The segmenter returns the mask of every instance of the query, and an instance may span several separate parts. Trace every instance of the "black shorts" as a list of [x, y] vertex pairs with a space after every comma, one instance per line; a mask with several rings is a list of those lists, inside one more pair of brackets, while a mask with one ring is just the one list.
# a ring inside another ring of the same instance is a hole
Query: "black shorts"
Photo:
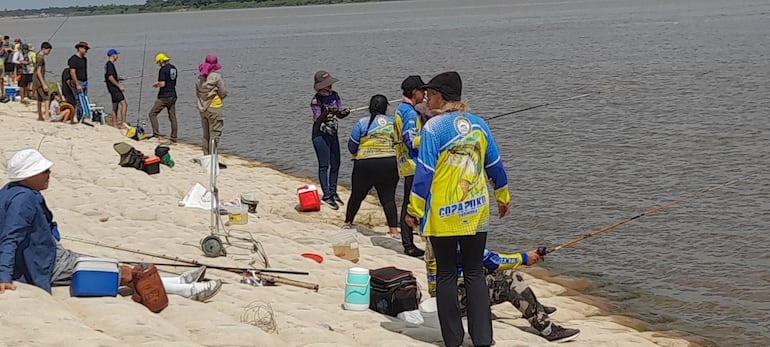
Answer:
[[23, 74], [22, 73], [21, 78], [18, 84], [19, 87], [25, 88], [32, 84], [33, 76], [32, 74]]
[[111, 98], [112, 103], [118, 103], [124, 100], [125, 100], [124, 94], [118, 89], [114, 89], [110, 88], [109, 91]]
[[4, 72], [8, 73], [16, 71], [15, 70], [15, 64], [11, 63], [4, 63]]

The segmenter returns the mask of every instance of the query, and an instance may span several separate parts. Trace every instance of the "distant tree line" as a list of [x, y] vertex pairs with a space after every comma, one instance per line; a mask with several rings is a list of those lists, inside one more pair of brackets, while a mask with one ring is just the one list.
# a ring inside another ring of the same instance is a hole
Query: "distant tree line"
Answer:
[[27, 17], [50, 16], [77, 16], [102, 15], [159, 12], [166, 12], [192, 10], [219, 9], [284, 6], [294, 6], [316, 4], [325, 4], [378, 1], [379, 0], [147, 0], [145, 4], [133, 5], [118, 5], [112, 4], [108, 5], [53, 7], [41, 9], [28, 9], [8, 10], [7, 8], [0, 12], [0, 17]]

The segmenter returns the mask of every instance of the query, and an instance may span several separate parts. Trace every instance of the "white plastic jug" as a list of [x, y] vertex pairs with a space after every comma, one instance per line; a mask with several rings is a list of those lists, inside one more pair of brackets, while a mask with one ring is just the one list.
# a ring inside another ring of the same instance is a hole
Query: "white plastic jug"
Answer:
[[346, 281], [344, 307], [347, 310], [360, 311], [364, 311], [368, 309], [370, 304], [370, 277], [369, 270], [361, 267], [354, 267], [349, 268]]

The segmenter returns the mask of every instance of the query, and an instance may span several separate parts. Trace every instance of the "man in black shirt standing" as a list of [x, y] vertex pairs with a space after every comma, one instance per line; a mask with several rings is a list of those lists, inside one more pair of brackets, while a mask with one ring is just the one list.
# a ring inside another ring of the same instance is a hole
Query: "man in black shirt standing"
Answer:
[[170, 139], [173, 143], [177, 141], [177, 121], [175, 111], [175, 105], [177, 98], [175, 87], [177, 78], [177, 69], [170, 62], [170, 58], [163, 53], [158, 53], [155, 58], [156, 62], [160, 67], [158, 79], [153, 85], [153, 87], [159, 88], [158, 97], [149, 113], [153, 134], [154, 137], [165, 137], [160, 132], [157, 117], [164, 107], [167, 109], [171, 128]]
[[77, 104], [77, 117], [78, 121], [82, 121], [84, 117], [91, 118], [91, 114], [88, 102], [87, 95], [88, 91], [87, 60], [85, 56], [90, 48], [87, 42], [82, 41], [75, 45], [76, 53], [68, 60], [68, 64], [70, 71], [70, 75], [71, 79], [70, 84], [73, 94], [76, 98]]
[[[124, 76], [119, 76], [116, 70], [114, 63], [118, 60], [120, 52], [115, 49], [109, 49], [107, 53], [108, 59], [105, 65], [105, 80], [109, 94], [110, 94], [112, 103], [112, 121], [114, 127], [121, 129], [127, 128], [126, 120], [127, 102], [124, 95], [125, 89], [120, 81], [126, 80]], [[121, 115], [121, 122], [117, 123], [117, 114], [120, 107]]]

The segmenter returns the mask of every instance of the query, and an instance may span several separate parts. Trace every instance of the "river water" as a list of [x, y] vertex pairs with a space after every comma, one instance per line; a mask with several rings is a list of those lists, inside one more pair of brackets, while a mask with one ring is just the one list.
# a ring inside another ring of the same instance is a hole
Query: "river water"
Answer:
[[[146, 77], [127, 81], [130, 121], [146, 114], [155, 96], [150, 85], [158, 71], [151, 58], [159, 51], [167, 53], [180, 71], [178, 109], [182, 141], [199, 142], [200, 126], [193, 96], [194, 69], [207, 53], [218, 54], [231, 95], [226, 101], [226, 128], [222, 150], [273, 164], [292, 175], [314, 176], [316, 162], [310, 140], [310, 105], [313, 72], [325, 68], [341, 81], [335, 86], [348, 107], [365, 106], [373, 93], [398, 98], [400, 81], [409, 74], [422, 74], [425, 80], [442, 71], [459, 70], [464, 80], [464, 95], [475, 114], [491, 116], [596, 90], [606, 92], [490, 121], [510, 176], [513, 199], [512, 217], [494, 222], [490, 248], [512, 251], [543, 245], [552, 246], [694, 192], [740, 180], [548, 256], [547, 268], [590, 280], [597, 285], [591, 293], [609, 299], [619, 311], [650, 322], [655, 330], [679, 330], [702, 336], [721, 346], [770, 346], [767, 318], [770, 314], [770, 262], [768, 158], [770, 53], [766, 35], [770, 27], [770, 4], [765, 0], [682, 0], [678, 1], [526, 0], [425, 0], [285, 8], [70, 18], [53, 39], [54, 52], [48, 60], [49, 70], [60, 72], [76, 41], [90, 41], [91, 101], [107, 105], [109, 100], [100, 77], [107, 48], [122, 50], [117, 70], [126, 75], [141, 75], [144, 54]], [[37, 43], [48, 38], [64, 18], [4, 20], [3, 30]], [[341, 182], [349, 182], [351, 163], [343, 160]], [[343, 135], [349, 131], [354, 121], [341, 121]]]

